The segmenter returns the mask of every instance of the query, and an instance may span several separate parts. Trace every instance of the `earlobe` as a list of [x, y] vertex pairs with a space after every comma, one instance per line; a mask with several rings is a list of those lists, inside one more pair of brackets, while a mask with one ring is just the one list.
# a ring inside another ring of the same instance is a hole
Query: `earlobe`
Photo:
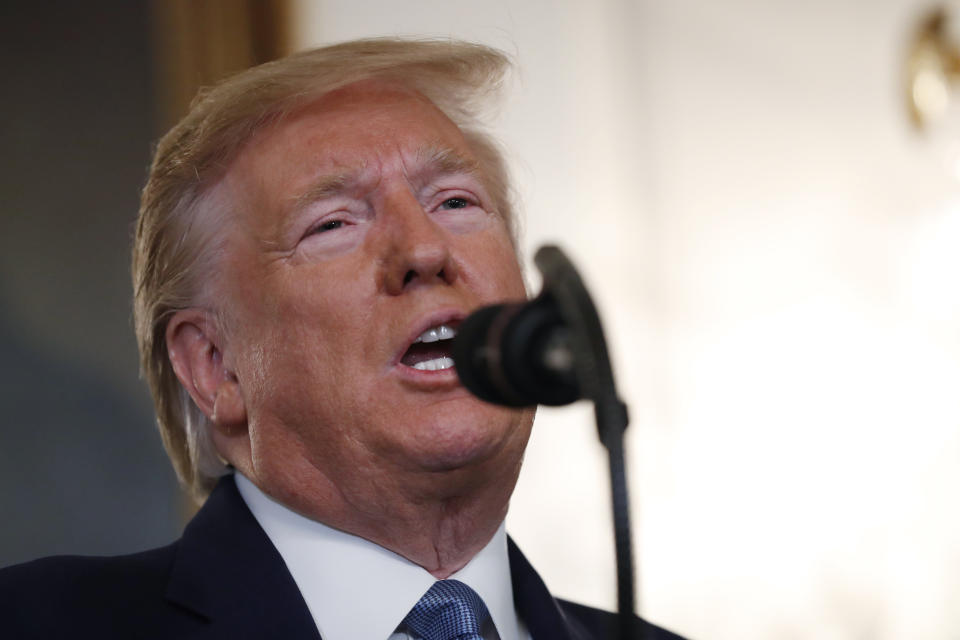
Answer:
[[166, 333], [167, 348], [171, 363], [178, 378], [202, 412], [217, 426], [229, 431], [238, 426], [247, 424], [245, 406], [236, 376], [224, 365], [221, 338], [208, 311], [197, 309], [186, 309], [176, 312], [168, 323]]

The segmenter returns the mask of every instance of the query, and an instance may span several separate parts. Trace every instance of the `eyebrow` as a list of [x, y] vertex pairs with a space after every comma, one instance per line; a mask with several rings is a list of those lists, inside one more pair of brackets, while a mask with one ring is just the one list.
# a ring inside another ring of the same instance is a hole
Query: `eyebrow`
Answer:
[[466, 158], [462, 155], [449, 147], [435, 146], [426, 146], [417, 150], [416, 155], [421, 172], [434, 172], [443, 175], [466, 174], [480, 179], [482, 175], [479, 163], [475, 160]]
[[[432, 145], [419, 148], [415, 153], [417, 164], [416, 174], [437, 175], [452, 175], [465, 174], [482, 180], [482, 172], [478, 161], [466, 157], [449, 147]], [[297, 212], [314, 202], [340, 194], [357, 180], [357, 173], [363, 169], [353, 168], [339, 173], [321, 176], [303, 192], [293, 199], [292, 210]]]
[[318, 200], [331, 197], [342, 192], [352, 180], [353, 171], [345, 171], [341, 173], [322, 176], [312, 184], [305, 191], [294, 198], [293, 203], [292, 210], [297, 211]]

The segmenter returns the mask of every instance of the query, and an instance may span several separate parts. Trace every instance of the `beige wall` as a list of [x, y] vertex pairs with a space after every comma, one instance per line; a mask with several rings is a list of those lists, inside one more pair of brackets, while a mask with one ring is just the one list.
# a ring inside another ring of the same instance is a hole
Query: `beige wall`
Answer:
[[[926, 2], [903, 0], [789, 3], [681, 0], [672, 2], [300, 1], [295, 6], [300, 47], [373, 34], [448, 35], [487, 42], [513, 53], [521, 70], [496, 128], [511, 149], [526, 218], [525, 248], [558, 241], [578, 261], [601, 306], [621, 385], [634, 417], [629, 439], [643, 613], [653, 620], [697, 638], [956, 638], [960, 630], [960, 405], [956, 401], [960, 380], [960, 186], [941, 167], [936, 145], [912, 133], [903, 104], [900, 75], [908, 37]], [[605, 462], [586, 406], [542, 412], [507, 524], [556, 593], [608, 609], [615, 605]]]

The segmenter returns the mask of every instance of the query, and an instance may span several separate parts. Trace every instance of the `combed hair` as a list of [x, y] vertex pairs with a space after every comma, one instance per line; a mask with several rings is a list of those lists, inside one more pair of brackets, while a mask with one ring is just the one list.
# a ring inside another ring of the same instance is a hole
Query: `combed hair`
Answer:
[[142, 196], [132, 252], [135, 328], [141, 359], [141, 370], [151, 389], [163, 442], [181, 482], [196, 500], [202, 501], [227, 468], [212, 443], [209, 422], [177, 379], [168, 355], [165, 334], [169, 319], [176, 311], [197, 305], [213, 273], [218, 247], [213, 225], [200, 219], [228, 215], [229, 203], [220, 202], [213, 188], [254, 134], [331, 91], [362, 80], [383, 79], [423, 94], [460, 127], [483, 169], [497, 207], [512, 231], [514, 222], [507, 171], [497, 143], [478, 126], [485, 109], [497, 96], [510, 62], [502, 52], [480, 45], [450, 40], [414, 40], [379, 38], [347, 42], [300, 53], [243, 71], [196, 95], [188, 114], [159, 141]]

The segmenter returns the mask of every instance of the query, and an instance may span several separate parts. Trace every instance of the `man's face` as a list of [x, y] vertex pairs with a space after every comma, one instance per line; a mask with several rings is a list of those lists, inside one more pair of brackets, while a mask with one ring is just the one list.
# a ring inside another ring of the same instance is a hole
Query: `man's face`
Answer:
[[518, 467], [529, 433], [531, 414], [506, 410], [478, 402], [459, 383], [443, 342], [412, 345], [431, 328], [450, 327], [479, 306], [526, 295], [506, 224], [496, 209], [481, 169], [459, 129], [426, 99], [408, 91], [366, 81], [332, 93], [257, 135], [230, 168], [223, 184], [237, 206], [229, 224], [217, 292], [225, 307], [224, 365], [236, 374], [247, 413], [253, 470], [263, 488], [281, 499], [322, 478], [346, 494], [403, 474], [485, 468]]

